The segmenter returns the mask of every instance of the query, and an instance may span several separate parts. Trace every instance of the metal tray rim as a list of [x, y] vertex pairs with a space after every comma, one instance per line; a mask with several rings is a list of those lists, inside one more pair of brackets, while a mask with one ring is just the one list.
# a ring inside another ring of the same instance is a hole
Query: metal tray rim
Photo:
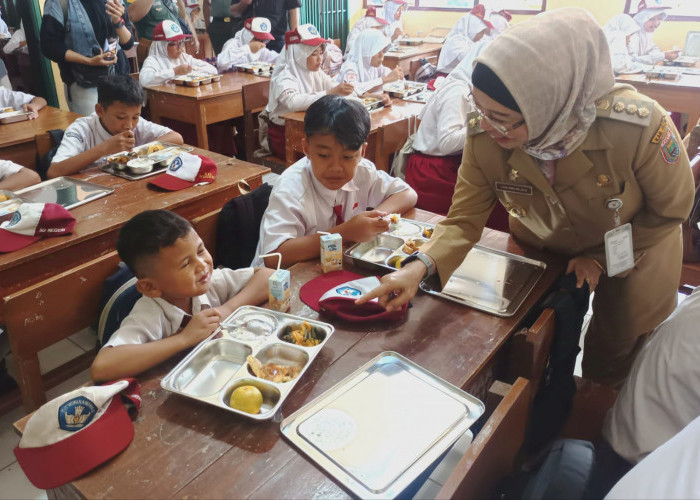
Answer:
[[32, 191], [41, 186], [46, 186], [60, 182], [69, 182], [78, 185], [86, 186], [92, 188], [99, 188], [99, 194], [96, 195], [88, 199], [82, 200], [64, 207], [68, 210], [75, 208], [98, 199], [106, 196], [114, 192], [114, 188], [70, 177], [63, 176], [44, 181], [40, 183], [17, 190], [15, 193], [23, 202], [31, 202], [30, 200], [26, 200], [21, 197], [22, 194]]

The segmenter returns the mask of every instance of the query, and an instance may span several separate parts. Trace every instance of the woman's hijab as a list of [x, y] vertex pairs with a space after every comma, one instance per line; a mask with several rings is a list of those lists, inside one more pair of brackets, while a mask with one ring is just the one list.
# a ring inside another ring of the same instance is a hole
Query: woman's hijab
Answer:
[[534, 16], [531, 20], [515, 25], [491, 42], [476, 61], [489, 67], [509, 90], [525, 119], [529, 133], [528, 142], [521, 148], [536, 159], [551, 160], [566, 157], [583, 142], [589, 129], [596, 117], [595, 100], [614, 90], [615, 84], [608, 44], [603, 31], [587, 10], [576, 8], [562, 8]]
[[372, 67], [371, 62], [372, 57], [386, 49], [390, 46], [391, 42], [383, 33], [375, 29], [370, 29], [362, 32], [358, 37], [353, 44], [345, 62], [341, 68], [340, 73], [342, 75], [347, 71], [353, 69], [357, 72], [358, 80], [360, 82], [372, 80], [380, 76], [379, 68]]

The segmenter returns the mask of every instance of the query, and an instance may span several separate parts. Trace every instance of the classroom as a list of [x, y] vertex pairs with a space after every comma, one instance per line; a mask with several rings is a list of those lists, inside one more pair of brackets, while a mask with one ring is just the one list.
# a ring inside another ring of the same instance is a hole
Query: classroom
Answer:
[[0, 499], [75, 498], [647, 499], [700, 498], [700, 329], [700, 42], [700, 5], [690, 0], [0, 0], [0, 485]]

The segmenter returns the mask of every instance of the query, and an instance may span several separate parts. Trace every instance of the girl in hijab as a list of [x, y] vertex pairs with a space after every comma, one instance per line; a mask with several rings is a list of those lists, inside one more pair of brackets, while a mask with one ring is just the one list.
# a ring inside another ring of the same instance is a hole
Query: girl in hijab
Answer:
[[320, 70], [325, 44], [330, 42], [321, 36], [312, 24], [305, 24], [285, 34], [285, 46], [278, 60], [272, 75], [268, 103], [265, 112], [269, 121], [267, 135], [271, 152], [278, 156], [284, 156], [285, 147], [284, 136], [285, 129], [283, 115], [298, 111], [305, 111], [314, 101], [327, 94], [348, 95], [353, 92], [353, 85], [345, 82], [338, 84], [328, 75]]
[[361, 33], [341, 69], [337, 81], [351, 83], [354, 87], [354, 93], [358, 96], [365, 96], [371, 93], [379, 93], [386, 106], [391, 102], [386, 94], [382, 94], [382, 85], [404, 78], [402, 68], [397, 66], [392, 70], [382, 65], [385, 53], [390, 47], [390, 40], [377, 30], [370, 29]]
[[657, 6], [647, 7], [646, 0], [640, 0], [638, 7], [638, 12], [634, 15], [634, 20], [641, 29], [632, 35], [628, 44], [632, 59], [637, 62], [644, 64], [655, 64], [666, 59], [672, 60], [678, 57], [678, 51], [663, 51], [653, 42], [653, 35], [655, 31], [667, 16], [665, 10], [669, 7], [659, 7]]
[[391, 23], [382, 18], [377, 16], [376, 7], [372, 6], [367, 8], [365, 16], [355, 23], [347, 38], [345, 53], [349, 55], [354, 42], [362, 32], [369, 29], [382, 30]]
[[404, 31], [402, 21], [402, 17], [408, 7], [406, 0], [386, 0], [383, 10], [383, 18], [390, 23], [384, 28], [384, 34], [393, 42], [398, 38], [403, 35]]
[[193, 72], [205, 74], [216, 74], [218, 69], [203, 60], [197, 59], [186, 53], [185, 42], [191, 35], [183, 33], [178, 23], [168, 20], [159, 23], [153, 30], [153, 42], [150, 47], [149, 55], [145, 60], [139, 74], [139, 80], [143, 86], [160, 85], [176, 76], [189, 74]]
[[217, 58], [217, 65], [220, 70], [224, 71], [232, 68], [239, 64], [253, 62], [266, 62], [271, 63], [275, 62], [279, 54], [266, 48], [266, 44], [274, 38], [271, 32], [271, 22], [266, 18], [262, 17], [248, 18], [244, 24], [244, 28], [236, 33], [234, 37], [226, 42], [223, 47]]
[[609, 46], [611, 57], [613, 70], [616, 74], [635, 73], [640, 72], [643, 68], [641, 64], [633, 60], [628, 48], [628, 46], [631, 36], [639, 32], [641, 28], [628, 14], [618, 14], [611, 19], [603, 28]]
[[504, 9], [497, 11], [492, 11], [489, 16], [489, 20], [493, 26], [490, 35], [494, 38], [502, 33], [510, 27], [510, 23], [512, 16], [510, 12]]
[[[475, 61], [471, 100], [482, 119], [468, 124], [468, 136], [453, 200], [447, 218], [437, 226], [431, 239], [399, 271], [383, 277], [380, 287], [358, 299], [359, 304], [376, 297], [391, 311], [408, 301], [416, 292], [420, 282], [436, 271], [443, 286], [481, 236], [486, 220], [497, 201], [503, 204], [510, 214], [510, 233], [523, 243], [564, 255], [569, 259], [567, 273], [575, 273], [577, 286], [595, 290], [592, 318], [585, 339], [582, 376], [597, 382], [618, 387], [624, 380], [635, 357], [650, 331], [671, 313], [676, 306], [682, 255], [680, 225], [688, 215], [693, 201], [693, 182], [687, 155], [679, 146], [681, 138], [663, 108], [628, 85], [615, 85], [607, 43], [602, 30], [586, 10], [565, 7], [540, 14], [507, 30], [492, 42]], [[629, 245], [627, 254], [619, 253], [623, 245]]]
[[438, 58], [437, 71], [444, 76], [448, 75], [465, 57], [474, 43], [482, 39], [493, 27], [490, 21], [485, 20], [485, 7], [481, 4], [476, 4], [468, 14], [459, 19], [457, 23], [449, 33], [446, 38], [445, 42]]

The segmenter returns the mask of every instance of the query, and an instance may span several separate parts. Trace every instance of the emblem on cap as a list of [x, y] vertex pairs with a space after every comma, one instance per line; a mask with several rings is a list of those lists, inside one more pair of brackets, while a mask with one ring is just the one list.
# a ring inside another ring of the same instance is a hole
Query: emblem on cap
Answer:
[[183, 164], [182, 160], [178, 155], [172, 162], [168, 170], [174, 172], [178, 170], [182, 165]]
[[267, 23], [263, 22], [261, 23], [260, 24], [260, 30], [266, 31], [268, 30], [268, 26]]
[[336, 289], [336, 293], [340, 295], [353, 297], [362, 295], [361, 291], [355, 288], [347, 286], [343, 286]]
[[179, 26], [175, 23], [172, 23], [170, 27], [171, 31], [172, 31], [175, 33], [177, 33], [181, 31]]
[[59, 407], [58, 412], [59, 427], [63, 430], [73, 432], [81, 430], [90, 423], [97, 412], [97, 408], [95, 404], [84, 396], [79, 396], [64, 403]]
[[20, 222], [21, 218], [21, 214], [20, 214], [19, 210], [18, 210], [13, 213], [13, 214], [10, 221], [9, 222], [6, 227], [11, 227], [16, 225]]
[[308, 32], [313, 35], [318, 35], [318, 32], [314, 26], [310, 26], [308, 29]]

